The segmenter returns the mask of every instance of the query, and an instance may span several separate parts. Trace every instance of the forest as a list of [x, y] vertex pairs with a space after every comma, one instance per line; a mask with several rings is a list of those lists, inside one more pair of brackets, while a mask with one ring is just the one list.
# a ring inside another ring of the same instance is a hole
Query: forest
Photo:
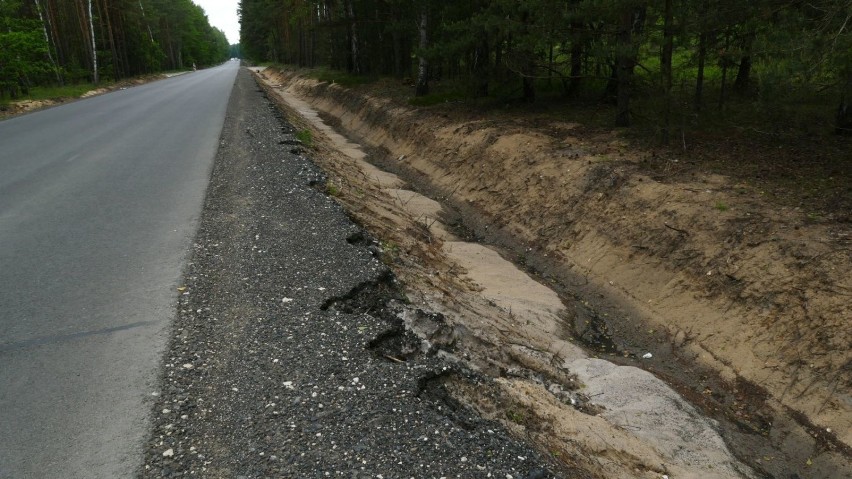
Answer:
[[342, 70], [359, 77], [392, 76], [411, 83], [418, 96], [429, 96], [431, 84], [454, 84], [454, 94], [466, 99], [497, 97], [529, 102], [558, 99], [568, 102], [605, 102], [614, 106], [614, 126], [629, 126], [638, 114], [657, 125], [660, 136], [667, 143], [675, 124], [706, 115], [724, 115], [729, 104], [747, 105], [747, 111], [769, 126], [807, 121], [806, 127], [852, 135], [852, 0], [762, 0], [745, 2], [732, 0], [657, 0], [653, 2], [598, 0], [240, 0], [241, 44], [244, 56], [258, 62], [272, 62]]
[[145, 74], [216, 64], [227, 59], [231, 49], [224, 32], [210, 25], [203, 9], [189, 0], [0, 0], [0, 98], [13, 98], [28, 94], [30, 88], [37, 86], [58, 86], [109, 81]]

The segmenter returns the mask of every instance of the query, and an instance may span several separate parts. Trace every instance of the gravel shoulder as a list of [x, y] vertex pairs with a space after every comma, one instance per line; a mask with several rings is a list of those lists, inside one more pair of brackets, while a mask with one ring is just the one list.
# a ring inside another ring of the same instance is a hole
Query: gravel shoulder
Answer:
[[389, 305], [407, 303], [385, 265], [376, 256], [376, 245], [352, 223], [340, 206], [322, 192], [325, 176], [299, 149], [293, 130], [282, 118], [246, 70], [242, 70], [234, 87], [199, 230], [187, 269], [156, 402], [141, 477], [436, 477], [491, 477], [508, 478], [583, 477], [582, 472], [558, 472], [532, 448], [511, 438], [499, 424], [479, 417], [443, 392], [443, 377], [462, 374], [473, 383], [487, 380], [426, 349], [402, 330]]
[[[567, 161], [558, 154], [549, 157], [547, 145], [492, 118], [485, 122], [490, 135], [485, 139], [473, 128], [461, 127], [428, 112], [414, 112], [381, 96], [322, 84], [272, 69], [260, 73], [269, 92], [300, 128], [314, 130], [316, 160], [329, 175], [328, 189], [360, 224], [382, 241], [383, 257], [417, 303], [446, 317], [447, 328], [426, 328], [426, 338], [451, 347], [481, 370], [496, 378], [496, 387], [473, 386], [455, 377], [448, 385], [454, 397], [476, 408], [482, 415], [502, 422], [518, 436], [533, 442], [556, 461], [581, 466], [596, 477], [731, 477], [752, 474], [731, 460], [734, 471], [718, 469], [724, 460], [701, 457], [713, 450], [727, 455], [723, 447], [710, 447], [714, 429], [738, 459], [749, 466], [758, 477], [847, 477], [850, 466], [834, 433], [843, 434], [845, 427], [820, 429], [803, 417], [776, 411], [766, 391], [739, 377], [732, 378], [679, 351], [693, 338], [658, 334], [654, 325], [627, 321], [636, 311], [610, 294], [617, 279], [598, 289], [589, 269], [582, 277], [560, 276], [558, 252], [514, 242], [502, 232], [505, 221], [529, 207], [535, 211], [524, 219], [571, 218], [577, 211], [554, 216], [553, 208], [570, 208], [571, 200], [536, 210], [532, 206], [502, 208], [496, 218], [481, 210], [487, 199], [517, 198], [526, 188], [500, 188], [501, 181], [535, 181], [539, 174], [507, 173], [500, 160], [550, 164]], [[652, 393], [640, 384], [647, 375], [633, 367], [644, 367], [678, 391], [681, 400], [657, 387]], [[562, 294], [555, 304], [540, 294], [534, 302], [526, 285], [534, 280]], [[588, 345], [587, 354], [621, 365], [618, 369], [602, 360], [569, 361], [577, 341]], [[692, 412], [682, 399], [699, 408], [706, 417], [678, 420], [661, 405]], [[616, 274], [605, 244], [596, 244], [591, 268], [607, 260], [608, 274]], [[635, 327], [642, 341], [624, 343], [623, 328]], [[659, 279], [646, 266], [632, 271], [647, 282]], [[538, 187], [526, 186], [529, 202], [547, 198]], [[605, 379], [599, 364], [631, 380]], [[479, 157], [480, 139], [498, 141]], [[583, 154], [575, 161], [582, 169], [595, 164]], [[563, 238], [552, 228], [542, 230], [543, 237]], [[510, 259], [533, 277], [523, 275], [503, 259]], [[602, 201], [579, 202], [596, 211]], [[460, 239], [486, 242], [479, 245], [458, 243]], [[518, 165], [513, 172], [526, 172], [531, 166]], [[697, 295], [687, 306], [703, 303]], [[459, 141], [472, 143], [454, 150]], [[658, 189], [664, 186], [637, 180]], [[538, 178], [553, 178], [553, 171]], [[694, 426], [708, 435], [694, 433]], [[665, 437], [675, 439], [667, 447]], [[465, 190], [477, 197], [464, 197]], [[453, 201], [460, 194], [466, 201]]]

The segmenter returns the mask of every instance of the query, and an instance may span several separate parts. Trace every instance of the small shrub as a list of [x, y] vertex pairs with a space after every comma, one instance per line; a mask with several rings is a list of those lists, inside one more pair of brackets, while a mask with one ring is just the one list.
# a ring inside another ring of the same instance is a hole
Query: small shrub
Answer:
[[527, 422], [527, 418], [525, 412], [512, 409], [508, 409], [505, 413], [507, 419], [512, 422], [521, 425], [525, 425]]
[[397, 261], [400, 255], [400, 249], [399, 245], [392, 241], [382, 241], [380, 244], [382, 250], [382, 254], [381, 259], [386, 264], [391, 264]]
[[312, 132], [306, 129], [296, 132], [295, 136], [303, 145], [310, 148], [313, 144]]
[[329, 196], [336, 197], [340, 196], [341, 192], [340, 188], [331, 182], [328, 182], [326, 186], [326, 192]]

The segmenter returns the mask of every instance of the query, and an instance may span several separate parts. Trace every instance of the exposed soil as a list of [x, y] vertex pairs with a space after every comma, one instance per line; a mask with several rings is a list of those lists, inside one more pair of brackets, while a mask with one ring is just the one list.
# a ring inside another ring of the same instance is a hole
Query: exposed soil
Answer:
[[[842, 212], [823, 208], [819, 221], [787, 200], [769, 203], [757, 187], [669, 159], [657, 162], [651, 152], [635, 150], [621, 136], [559, 121], [493, 115], [483, 118], [444, 109], [418, 110], [373, 91], [343, 89], [285, 72], [266, 71], [263, 76], [279, 95], [302, 98], [349, 135], [370, 146], [368, 160], [400, 175], [396, 177], [363, 162], [355, 144], [336, 149], [318, 140], [318, 159], [331, 176], [329, 191], [383, 243], [384, 258], [419, 300], [469, 331], [459, 342], [489, 354], [472, 359], [482, 370], [503, 378], [490, 394], [466, 394], [466, 382], [449, 380], [451, 387], [485, 414], [502, 420], [562, 459], [602, 477], [646, 477], [678, 471], [677, 477], [689, 477], [689, 462], [662, 468], [655, 460], [673, 458], [652, 439], [635, 442], [636, 431], [603, 415], [594, 401], [568, 392], [561, 402], [553, 390], [584, 369], [566, 361], [563, 347], [573, 351], [578, 343], [612, 362], [643, 367], [665, 381], [709, 417], [733, 453], [757, 474], [769, 477], [849, 477], [852, 415], [850, 332], [850, 228]], [[490, 242], [497, 250], [558, 293], [564, 308], [553, 311], [559, 320], [517, 325], [490, 338], [486, 332], [530, 315], [514, 306], [530, 298], [526, 292], [501, 304], [482, 282], [493, 273], [475, 274], [476, 265], [495, 264], [495, 260], [466, 262], [477, 253], [452, 246], [455, 240], [474, 239]], [[633, 437], [615, 440], [580, 435], [576, 427], [601, 417], [591, 430]], [[515, 376], [506, 364], [534, 372], [536, 379]], [[408, 193], [412, 188], [442, 202], [443, 206]], [[848, 204], [843, 194], [833, 204]], [[610, 442], [639, 447], [609, 447]], [[319, 137], [335, 132], [316, 130]], [[562, 326], [548, 330], [544, 323]]]
[[[553, 473], [547, 457], [509, 435], [497, 422], [484, 420], [447, 396], [443, 378], [458, 377], [472, 383], [485, 380], [431, 351], [422, 351], [419, 339], [403, 331], [396, 311], [411, 309], [403, 304], [394, 277], [376, 257], [373, 240], [347, 218], [341, 206], [316, 190], [324, 184], [325, 175], [298, 146], [294, 129], [284, 121], [248, 73], [242, 70], [236, 80], [191, 257], [187, 267], [151, 417], [152, 423], [139, 476], [153, 479], [183, 477], [226, 478], [333, 478], [355, 479], [437, 477], [544, 479], [588, 476]], [[439, 316], [421, 315], [419, 324], [440, 326]]]

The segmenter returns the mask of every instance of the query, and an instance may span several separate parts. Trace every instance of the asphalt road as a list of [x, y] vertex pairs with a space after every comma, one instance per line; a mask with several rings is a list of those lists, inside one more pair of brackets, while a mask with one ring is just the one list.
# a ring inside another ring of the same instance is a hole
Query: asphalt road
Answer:
[[175, 309], [180, 278], [196, 228], [238, 66], [234, 61], [222, 66], [84, 100], [0, 122], [0, 478], [110, 478], [131, 476], [142, 462], [142, 449], [159, 366]]

